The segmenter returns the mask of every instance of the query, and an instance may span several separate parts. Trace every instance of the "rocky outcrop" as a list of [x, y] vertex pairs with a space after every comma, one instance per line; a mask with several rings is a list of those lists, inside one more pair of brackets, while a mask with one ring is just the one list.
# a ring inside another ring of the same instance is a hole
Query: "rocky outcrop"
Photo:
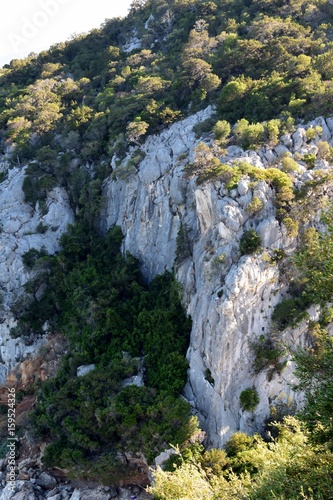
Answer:
[[146, 493], [142, 487], [134, 486], [130, 488], [109, 486], [99, 486], [85, 485], [83, 480], [80, 485], [73, 483], [65, 478], [61, 480], [51, 473], [47, 472], [41, 472], [40, 467], [40, 463], [34, 459], [28, 458], [17, 463], [17, 468], [19, 473], [14, 485], [10, 481], [6, 482], [7, 474], [7, 461], [4, 459], [0, 461], [0, 500], [40, 500], [44, 499], [55, 500], [130, 500], [132, 494], [137, 495], [137, 500], [147, 500], [152, 499], [152, 495]]
[[37, 338], [27, 346], [22, 338], [11, 338], [10, 331], [16, 324], [13, 308], [17, 308], [24, 293], [24, 285], [30, 277], [29, 271], [23, 265], [22, 256], [32, 248], [40, 250], [43, 246], [50, 255], [59, 249], [58, 241], [60, 236], [74, 220], [74, 215], [70, 207], [67, 193], [61, 188], [55, 188], [49, 193], [46, 206], [48, 210], [43, 215], [37, 206], [33, 207], [25, 203], [22, 188], [25, 168], [13, 168], [8, 170], [7, 178], [0, 185], [0, 259], [1, 293], [2, 303], [0, 307], [0, 385], [4, 383], [7, 375], [19, 361], [28, 356], [36, 353], [45, 342], [45, 338]]
[[[265, 181], [253, 183], [245, 176], [234, 189], [228, 190], [220, 178], [199, 185], [195, 176], [189, 175], [187, 168], [195, 159], [195, 148], [199, 141], [193, 131], [193, 126], [211, 116], [214, 110], [210, 107], [171, 126], [159, 135], [149, 137], [141, 148], [143, 159], [135, 169], [126, 167], [130, 157], [137, 153], [133, 150], [120, 166], [113, 158], [112, 165], [114, 170], [104, 187], [106, 201], [102, 223], [105, 229], [115, 224], [122, 228], [124, 235], [123, 250], [130, 252], [140, 260], [145, 277], [150, 280], [157, 274], [174, 269], [183, 288], [183, 303], [193, 322], [188, 358], [189, 375], [184, 394], [199, 416], [209, 444], [220, 447], [236, 429], [251, 432], [261, 430], [273, 404], [285, 404], [290, 397], [298, 402], [291, 388], [293, 381], [293, 368], [289, 360], [280, 374], [270, 368], [255, 374], [251, 341], [271, 334], [271, 314], [275, 306], [286, 294], [288, 284], [276, 261], [271, 258], [278, 248], [289, 254], [294, 251], [296, 242], [276, 218], [275, 190]], [[25, 203], [22, 188], [24, 169], [12, 168], [0, 186], [0, 222], [2, 229], [0, 236], [0, 268], [3, 299], [0, 328], [0, 380], [3, 384], [7, 376], [29, 381], [34, 370], [43, 378], [56, 369], [56, 360], [49, 356], [47, 364], [35, 354], [42, 347], [47, 350], [48, 337], [30, 339], [28, 346], [22, 338], [12, 338], [9, 331], [16, 325], [13, 309], [30, 275], [22, 262], [22, 256], [31, 248], [40, 249], [44, 246], [49, 253], [57, 252], [59, 236], [74, 219], [65, 190], [56, 187], [48, 196], [46, 213]], [[257, 152], [245, 151], [235, 146], [229, 147], [221, 160], [231, 165], [238, 161], [244, 161], [262, 169], [278, 164], [285, 153], [290, 153], [300, 166], [293, 179], [297, 188], [313, 178], [314, 171], [331, 169], [329, 163], [318, 156], [318, 139], [332, 141], [333, 120], [320, 118], [310, 124], [282, 137], [280, 143], [273, 147], [265, 146]], [[261, 237], [262, 252], [249, 256], [240, 256], [239, 243], [244, 231], [254, 228]], [[255, 386], [261, 400], [253, 413], [242, 411], [239, 400], [241, 391]], [[307, 326], [304, 322], [297, 330], [284, 332], [284, 342], [304, 343]], [[314, 140], [307, 140], [306, 127], [322, 126], [322, 135]], [[306, 153], [317, 155], [314, 168], [309, 170], [301, 157]], [[254, 213], [248, 208], [254, 197], [261, 201], [262, 208]], [[124, 382], [142, 384], [140, 378]], [[314, 309], [309, 315], [314, 319], [319, 315]], [[81, 366], [83, 372], [94, 367]], [[211, 139], [208, 135], [204, 140], [209, 144]]]
[[[289, 397], [298, 400], [291, 388], [293, 381], [293, 369], [289, 362], [281, 374], [264, 369], [260, 374], [254, 373], [251, 341], [270, 334], [271, 326], [270, 317], [275, 306], [285, 295], [288, 287], [276, 263], [270, 258], [276, 249], [282, 249], [288, 254], [295, 249], [296, 242], [276, 218], [274, 189], [263, 181], [253, 184], [245, 176], [231, 192], [219, 179], [199, 185], [186, 174], [186, 165], [193, 161], [197, 140], [193, 131], [193, 126], [209, 117], [213, 110], [209, 108], [172, 126], [157, 136], [149, 137], [142, 147], [145, 157], [135, 172], [129, 172], [127, 178], [120, 174], [128, 158], [119, 166], [113, 161], [114, 173], [104, 186], [107, 204], [104, 220], [107, 227], [117, 224], [121, 227], [125, 236], [122, 248], [139, 258], [146, 278], [152, 279], [155, 275], [174, 268], [183, 287], [183, 300], [188, 314], [192, 317], [193, 325], [188, 353], [189, 377], [184, 394], [198, 414], [211, 446], [221, 446], [237, 430], [252, 432], [262, 429], [264, 421], [270, 415], [270, 405], [287, 403]], [[300, 156], [306, 153], [317, 153], [317, 140], [331, 140], [332, 122], [319, 117], [315, 122], [284, 136], [282, 142], [274, 147], [264, 147], [258, 152], [242, 150], [232, 145], [221, 160], [231, 165], [237, 161], [244, 161], [263, 169], [279, 163], [284, 153], [290, 153], [300, 165], [294, 183], [299, 187], [313, 176]], [[239, 242], [244, 230], [255, 229], [261, 237], [263, 252], [250, 256], [240, 256]], [[248, 387], [255, 387], [260, 397], [260, 403], [252, 414], [241, 410], [239, 394]], [[307, 141], [306, 128], [312, 125], [321, 125], [322, 136], [313, 141]], [[251, 214], [247, 207], [255, 195], [264, 205], [258, 213]], [[291, 343], [303, 342], [306, 324], [297, 333], [288, 337]], [[332, 168], [324, 160], [317, 158], [315, 169]], [[182, 238], [177, 239], [181, 229]]]

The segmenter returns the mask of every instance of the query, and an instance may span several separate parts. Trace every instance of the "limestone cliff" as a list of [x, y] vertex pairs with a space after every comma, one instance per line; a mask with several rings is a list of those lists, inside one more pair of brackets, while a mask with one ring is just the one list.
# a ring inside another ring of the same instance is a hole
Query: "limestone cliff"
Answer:
[[[193, 321], [190, 345], [188, 352], [189, 375], [184, 394], [198, 414], [210, 445], [221, 446], [237, 429], [250, 433], [262, 429], [265, 419], [270, 415], [270, 405], [278, 405], [292, 399], [297, 405], [299, 397], [292, 392], [293, 367], [288, 359], [282, 373], [273, 372], [270, 367], [257, 374], [253, 367], [254, 356], [249, 344], [261, 335], [268, 336], [272, 328], [270, 320], [274, 307], [286, 294], [288, 284], [276, 263], [269, 258], [277, 248], [289, 254], [296, 248], [296, 238], [288, 236], [286, 229], [276, 218], [275, 190], [265, 182], [258, 182], [253, 186], [247, 178], [241, 179], [236, 189], [227, 190], [220, 179], [198, 185], [195, 178], [188, 178], [185, 167], [195, 158], [195, 147], [202, 139], [196, 139], [192, 127], [211, 115], [212, 109], [208, 108], [173, 125], [159, 135], [148, 138], [142, 148], [145, 157], [135, 171], [127, 169], [128, 157], [119, 166], [113, 158], [114, 173], [105, 184], [106, 205], [103, 221], [107, 228], [115, 224], [120, 225], [125, 236], [122, 250], [131, 252], [140, 260], [144, 274], [149, 279], [165, 270], [174, 268], [178, 279], [183, 286], [183, 302]], [[221, 161], [231, 164], [239, 159], [261, 168], [279, 164], [283, 153], [289, 152], [297, 158], [306, 153], [317, 154], [318, 149], [314, 141], [307, 141], [305, 131], [309, 124], [282, 138], [283, 142], [273, 147], [264, 147], [257, 152], [244, 151], [237, 147], [229, 147]], [[239, 242], [244, 230], [255, 229], [261, 237], [263, 252], [250, 256], [240, 256]], [[242, 411], [239, 400], [240, 393], [248, 387], [256, 387], [261, 401], [253, 413]], [[305, 342], [306, 323], [296, 330], [284, 333], [284, 339], [288, 344]], [[333, 122], [319, 118], [311, 125], [320, 125], [322, 129], [321, 140], [330, 141]], [[313, 177], [304, 163], [299, 162], [299, 170], [295, 177], [295, 183], [298, 187]], [[247, 208], [254, 196], [263, 202], [263, 209], [251, 216]], [[317, 157], [315, 169], [329, 169], [329, 164]], [[183, 246], [177, 238], [181, 229], [183, 237]], [[310, 315], [314, 319], [318, 311], [310, 310]]]
[[59, 247], [58, 241], [61, 234], [67, 229], [67, 225], [74, 221], [74, 215], [69, 205], [67, 193], [61, 188], [55, 188], [48, 194], [46, 214], [42, 214], [38, 207], [33, 207], [25, 203], [22, 188], [25, 168], [13, 168], [8, 170], [7, 178], [0, 185], [0, 225], [1, 229], [0, 238], [0, 267], [2, 304], [1, 302], [0, 344], [1, 357], [0, 370], [0, 384], [3, 384], [8, 374], [15, 366], [19, 362], [31, 354], [36, 354], [38, 350], [45, 342], [45, 338], [35, 338], [28, 344], [21, 338], [12, 338], [10, 331], [16, 324], [15, 310], [19, 301], [24, 297], [24, 285], [30, 277], [30, 273], [23, 264], [22, 256], [32, 248], [39, 250], [44, 246], [48, 253], [53, 254]]
[[[196, 138], [193, 127], [211, 116], [214, 110], [210, 107], [171, 126], [158, 135], [149, 137], [141, 148], [143, 159], [136, 168], [128, 168], [128, 160], [135, 150], [120, 164], [113, 158], [111, 163], [114, 171], [104, 184], [105, 203], [101, 223], [105, 229], [117, 223], [125, 234], [123, 249], [139, 258], [145, 277], [149, 280], [166, 269], [175, 269], [177, 277], [182, 285], [184, 305], [193, 322], [188, 358], [189, 375], [184, 394], [199, 416], [209, 444], [220, 447], [236, 429], [251, 432], [261, 429], [270, 412], [270, 405], [297, 398], [292, 390], [293, 368], [289, 360], [281, 374], [272, 371], [271, 366], [257, 374], [253, 367], [254, 355], [249, 344], [261, 335], [270, 336], [272, 329], [270, 318], [275, 305], [286, 295], [288, 283], [277, 263], [270, 258], [278, 248], [289, 254], [296, 248], [296, 239], [288, 236], [286, 228], [276, 219], [275, 191], [268, 183], [261, 181], [254, 184], [245, 176], [234, 189], [228, 190], [220, 179], [200, 184], [195, 177], [189, 176], [185, 167], [195, 159], [195, 146], [204, 139], [208, 145], [212, 137]], [[8, 171], [7, 179], [0, 184], [1, 257], [0, 262], [3, 301], [0, 327], [1, 357], [0, 376], [2, 384], [18, 362], [36, 353], [45, 342], [46, 338], [35, 338], [27, 344], [22, 338], [12, 338], [10, 330], [15, 324], [15, 306], [30, 275], [22, 262], [22, 255], [32, 248], [41, 249], [43, 245], [50, 254], [57, 250], [60, 235], [74, 219], [66, 192], [60, 188], [54, 189], [48, 196], [46, 213], [25, 203], [22, 188], [24, 169], [14, 168]], [[280, 162], [282, 153], [289, 152], [295, 156], [311, 152], [316, 156], [318, 140], [332, 141], [333, 120], [320, 118], [311, 125], [320, 125], [323, 133], [315, 140], [307, 141], [305, 131], [309, 124], [284, 137], [274, 148], [266, 146], [256, 152], [243, 150], [235, 146], [230, 146], [221, 161], [231, 164], [240, 159], [263, 169]], [[261, 237], [262, 253], [240, 256], [239, 244], [242, 234], [249, 229], [255, 229]], [[239, 393], [253, 385], [258, 391], [261, 401], [253, 413], [241, 411]], [[306, 323], [292, 331], [285, 331], [283, 339], [287, 343], [305, 342]], [[299, 187], [313, 178], [313, 173], [300, 161], [294, 184]], [[254, 196], [262, 202], [263, 208], [254, 215], [247, 209]], [[317, 157], [314, 169], [330, 169], [329, 163]], [[312, 222], [319, 224], [319, 216], [314, 214]], [[318, 313], [314, 308], [310, 313], [314, 319]]]

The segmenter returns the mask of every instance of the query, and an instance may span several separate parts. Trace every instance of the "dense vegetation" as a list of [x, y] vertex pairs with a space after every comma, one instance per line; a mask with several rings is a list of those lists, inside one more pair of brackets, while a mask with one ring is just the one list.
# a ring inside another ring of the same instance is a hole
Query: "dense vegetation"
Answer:
[[277, 437], [266, 443], [258, 434], [251, 437], [241, 433], [235, 433], [224, 450], [211, 450], [203, 452], [196, 450], [183, 454], [179, 464], [174, 472], [158, 470], [154, 473], [155, 483], [151, 489], [156, 499], [165, 500], [193, 499], [198, 500], [227, 500], [232, 499], [245, 500], [265, 500], [272, 498], [283, 500], [326, 500], [332, 497], [333, 491], [332, 487], [333, 453], [324, 445], [309, 444], [309, 433], [303, 429], [299, 421], [292, 417], [287, 417], [283, 423], [276, 424], [271, 428]]
[[[85, 470], [108, 453], [117, 469], [116, 451], [142, 451], [149, 460], [168, 444], [184, 442], [195, 429], [195, 423], [189, 416], [189, 405], [178, 397], [186, 379], [187, 366], [185, 356], [189, 337], [190, 321], [185, 318], [180, 303], [179, 287], [170, 273], [155, 278], [148, 288], [143, 281], [137, 262], [129, 255], [125, 258], [120, 254], [121, 232], [115, 227], [104, 237], [89, 231], [80, 221], [61, 238], [61, 251], [53, 257], [33, 250], [25, 255], [25, 263], [35, 271], [35, 278], [27, 285], [28, 291], [43, 284], [46, 288], [42, 296], [36, 298], [32, 292], [26, 310], [22, 312], [18, 328], [20, 335], [41, 329], [46, 319], [50, 328], [63, 334], [69, 340], [70, 348], [56, 377], [45, 382], [40, 389], [37, 406], [33, 416], [33, 425], [38, 435], [51, 442], [44, 454], [44, 464], [66, 467], [78, 467]], [[123, 385], [124, 380], [135, 375], [140, 367], [144, 370], [145, 386]], [[77, 366], [95, 364], [94, 370], [77, 378]]]
[[289, 289], [291, 297], [284, 300], [276, 306], [272, 315], [272, 319], [281, 331], [288, 326], [294, 326], [301, 320], [307, 316], [306, 310], [309, 305], [314, 304], [320, 305], [322, 309], [322, 317], [321, 321], [324, 327], [332, 320], [332, 310], [330, 306], [332, 302], [333, 298], [332, 268], [333, 264], [333, 228], [331, 224], [332, 210], [331, 207], [323, 214], [322, 220], [327, 223], [325, 231], [321, 232], [317, 231], [314, 227], [310, 228], [303, 232], [300, 249], [289, 259], [290, 266], [293, 276], [292, 282]]
[[[121, 157], [128, 142], [136, 146], [145, 134], [156, 132], [186, 114], [217, 100], [219, 117], [232, 123], [241, 120], [240, 125], [269, 120], [268, 134], [274, 134], [278, 121], [287, 129], [293, 117], [299, 119], [333, 111], [331, 95], [332, 57], [331, 27], [332, 5], [323, 0], [310, 3], [306, 0], [281, 4], [280, 0], [265, 1], [229, 2], [189, 0], [148, 0], [133, 3], [127, 19], [110, 19], [100, 28], [72, 40], [54, 45], [49, 50], [22, 60], [13, 60], [0, 71], [1, 93], [0, 98], [1, 126], [5, 145], [16, 144], [13, 161], [22, 163], [26, 159], [36, 159], [36, 153], [45, 147], [44, 153], [37, 158], [39, 167], [45, 171], [43, 190], [59, 176], [63, 178], [70, 174], [71, 158], [79, 156], [83, 161], [98, 162], [115, 152]], [[140, 40], [140, 48], [130, 51], [129, 46], [132, 39]], [[226, 133], [225, 125], [221, 135]], [[60, 151], [65, 157], [59, 158]]]
[[[150, 489], [156, 499], [165, 500], [197, 499], [226, 500], [232, 499], [255, 500], [274, 498], [281, 500], [326, 500], [333, 497], [333, 420], [332, 416], [333, 394], [333, 343], [332, 339], [319, 324], [312, 324], [310, 332], [314, 340], [313, 347], [308, 350], [298, 350], [293, 354], [297, 364], [297, 374], [300, 380], [299, 388], [305, 392], [306, 400], [304, 408], [297, 417], [286, 416], [293, 408], [281, 407], [272, 408], [272, 419], [267, 425], [265, 436], [249, 436], [240, 432], [233, 435], [227, 444], [225, 450], [206, 450], [197, 445], [183, 447], [177, 450], [178, 456], [169, 467], [154, 472], [155, 483]], [[243, 398], [245, 402], [255, 404], [256, 400], [251, 388]]]

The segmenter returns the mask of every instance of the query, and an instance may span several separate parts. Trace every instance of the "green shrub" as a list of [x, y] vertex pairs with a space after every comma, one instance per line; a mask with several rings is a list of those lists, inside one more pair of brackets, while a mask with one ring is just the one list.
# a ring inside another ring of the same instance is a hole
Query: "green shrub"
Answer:
[[312, 442], [323, 444], [327, 443], [329, 449], [332, 451], [333, 441], [333, 421], [332, 417], [333, 405], [333, 340], [328, 332], [317, 324], [312, 324], [309, 329], [309, 333], [312, 338], [312, 344], [311, 348], [299, 348], [294, 350], [294, 361], [296, 361], [296, 375], [299, 381], [298, 388], [305, 395], [305, 404], [299, 413], [299, 417], [304, 421], [307, 428], [310, 432]]
[[318, 136], [321, 135], [323, 130], [321, 126], [316, 126], [314, 127], [310, 126], [306, 131], [306, 137], [307, 141], [309, 141], [314, 139]]
[[37, 233], [42, 234], [43, 234], [48, 230], [48, 226], [44, 225], [41, 221], [37, 226], [36, 229]]
[[254, 123], [250, 124], [247, 120], [243, 118], [237, 122], [233, 130], [235, 135], [237, 139], [237, 143], [244, 149], [254, 149], [260, 146], [264, 139], [265, 126], [261, 123]]
[[299, 166], [295, 160], [291, 157], [290, 156], [286, 156], [282, 161], [282, 167], [283, 171], [287, 173], [292, 172], [297, 172], [300, 170]]
[[249, 214], [254, 215], [261, 211], [263, 209], [264, 205], [263, 201], [258, 198], [257, 196], [253, 196], [253, 197], [250, 203], [247, 205], [246, 210]]
[[312, 153], [305, 153], [302, 158], [305, 163], [306, 163], [309, 168], [314, 168], [316, 160], [316, 155]]
[[240, 397], [240, 402], [241, 406], [244, 411], [248, 411], [250, 412], [254, 410], [259, 403], [260, 399], [258, 394], [255, 388], [248, 388], [241, 392]]
[[226, 164], [222, 164], [217, 167], [215, 171], [215, 175], [221, 178], [222, 182], [226, 183], [225, 184], [225, 188], [230, 190], [236, 188], [241, 178], [241, 173], [238, 168], [234, 166], [230, 166]]
[[324, 159], [328, 161], [332, 161], [333, 155], [333, 148], [329, 145], [327, 141], [318, 141], [317, 145], [318, 151], [317, 155], [319, 156], [317, 157]]
[[333, 294], [333, 283], [331, 278], [333, 266], [332, 249], [333, 233], [331, 225], [331, 215], [329, 211], [326, 221], [329, 225], [327, 231], [323, 233], [319, 233], [315, 228], [310, 228], [304, 232], [301, 249], [295, 255], [293, 259], [297, 267], [299, 274], [299, 280], [303, 287], [302, 300], [308, 304], [312, 303], [319, 304], [326, 306], [327, 302], [332, 302]]
[[223, 141], [228, 137], [231, 131], [231, 127], [229, 123], [225, 120], [220, 120], [216, 122], [216, 123], [213, 130], [214, 130], [214, 137], [216, 140]]
[[325, 307], [322, 311], [320, 321], [321, 325], [326, 326], [332, 322], [333, 320], [333, 307]]
[[290, 217], [286, 217], [282, 219], [282, 222], [286, 228], [287, 232], [287, 235], [294, 238], [298, 236], [299, 224], [299, 222], [295, 220], [294, 220]]
[[268, 140], [271, 145], [275, 145], [278, 143], [278, 139], [280, 134], [281, 125], [281, 121], [278, 119], [273, 119], [266, 122], [265, 126], [265, 130], [267, 137]]
[[258, 372], [267, 367], [272, 366], [274, 370], [279, 371], [282, 366], [279, 360], [280, 356], [282, 356], [284, 352], [283, 348], [279, 348], [269, 339], [265, 338], [262, 334], [258, 339], [250, 343], [251, 350], [253, 351], [255, 357], [254, 364], [256, 372]]
[[186, 225], [181, 224], [179, 229], [178, 232], [176, 242], [176, 260], [177, 264], [181, 263], [187, 258], [191, 255], [191, 245], [189, 237], [189, 231]]
[[274, 248], [273, 255], [271, 258], [272, 262], [278, 262], [285, 258], [287, 256], [286, 252], [282, 249], [277, 249], [279, 248], [275, 249]]
[[193, 132], [194, 132], [197, 139], [208, 133], [212, 131], [214, 126], [215, 121], [214, 118], [207, 118], [207, 119], [201, 122], [200, 122], [193, 126]]
[[277, 326], [279, 330], [282, 330], [289, 326], [295, 326], [306, 317], [306, 313], [305, 309], [310, 304], [305, 303], [299, 298], [283, 299], [275, 308], [272, 315], [272, 320]]
[[38, 260], [42, 258], [47, 256], [48, 254], [45, 248], [46, 247], [42, 247], [40, 251], [34, 248], [31, 248], [30, 250], [23, 254], [22, 259], [23, 265], [30, 269], [31, 269], [35, 266]]
[[117, 168], [112, 174], [112, 178], [114, 179], [121, 180], [125, 180], [129, 179], [132, 175], [135, 175], [137, 171], [134, 163], [131, 159], [126, 162], [126, 164], [119, 165]]
[[250, 448], [253, 444], [254, 440], [253, 437], [249, 436], [242, 432], [237, 432], [233, 434], [227, 443], [225, 448], [227, 453], [228, 457], [234, 457]]
[[[184, 315], [180, 301], [180, 289], [170, 272], [156, 277], [148, 288], [144, 283], [136, 260], [129, 255], [125, 258], [119, 253], [122, 236], [120, 228], [112, 228], [104, 238], [80, 221], [61, 237], [61, 251], [56, 255], [47, 257], [32, 248], [24, 257], [24, 264], [35, 270], [35, 279], [27, 285], [32, 290], [36, 283], [45, 287], [44, 295], [30, 303], [21, 317], [26, 329], [36, 331], [35, 323], [47, 320], [68, 339], [70, 346], [69, 352], [55, 378], [48, 380], [42, 385], [33, 419], [36, 433], [51, 442], [45, 453], [45, 464], [69, 467], [74, 475], [79, 464], [84, 463], [85, 471], [107, 451], [123, 450], [142, 451], [150, 461], [169, 443], [177, 444], [186, 440], [193, 427], [189, 415], [189, 405], [178, 397], [186, 381], [188, 365], [186, 359], [191, 323]], [[137, 363], [133, 358], [145, 354], [145, 387], [129, 386], [122, 390], [122, 381], [137, 372]], [[82, 377], [76, 377], [77, 365], [95, 363], [95, 369]]]
[[249, 230], [244, 232], [240, 240], [240, 251], [241, 255], [245, 255], [252, 254], [259, 250], [259, 249], [261, 245], [261, 239], [258, 233], [254, 230]]
[[211, 371], [208, 367], [205, 371], [205, 379], [212, 385], [214, 385], [215, 381], [213, 377], [212, 376]]
[[[274, 439], [266, 442], [258, 435], [251, 436], [238, 432], [232, 436], [226, 446], [227, 456], [223, 451], [214, 449], [204, 452], [201, 457], [193, 457], [189, 463], [181, 459], [174, 470], [165, 471], [158, 469], [154, 474], [154, 484], [148, 490], [161, 500], [177, 500], [184, 498], [200, 500], [204, 499], [238, 499], [265, 500], [272, 498], [296, 500], [317, 498], [323, 500], [332, 496], [333, 490], [331, 476], [333, 453], [326, 446], [315, 446], [309, 443], [308, 435], [298, 419], [287, 415], [281, 423], [270, 424], [270, 432]], [[190, 483], [190, 489], [185, 488]]]
[[8, 175], [8, 171], [4, 171], [0, 172], [0, 183], [1, 183], [5, 180], [7, 179]]

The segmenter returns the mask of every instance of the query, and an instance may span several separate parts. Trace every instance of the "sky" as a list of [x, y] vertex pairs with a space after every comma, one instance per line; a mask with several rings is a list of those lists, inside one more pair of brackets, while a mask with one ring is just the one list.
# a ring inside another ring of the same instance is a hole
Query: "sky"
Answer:
[[1, 0], [1, 15], [2, 23], [0, 31], [0, 67], [14, 59], [24, 58], [32, 52], [39, 52], [47, 49], [55, 43], [66, 41], [74, 34], [84, 33], [98, 27], [107, 19], [120, 16], [124, 17], [127, 13], [132, 0], [94, 0], [90, 1], [84, 0]]

